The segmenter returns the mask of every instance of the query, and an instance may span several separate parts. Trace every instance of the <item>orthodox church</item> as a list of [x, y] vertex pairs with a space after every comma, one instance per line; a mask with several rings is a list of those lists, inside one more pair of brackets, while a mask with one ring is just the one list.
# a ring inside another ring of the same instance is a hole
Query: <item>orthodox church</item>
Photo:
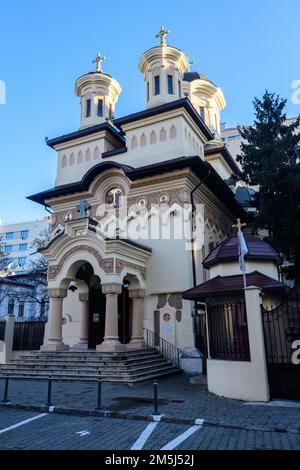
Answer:
[[[80, 128], [74, 132], [47, 140], [47, 144], [57, 153], [57, 173], [54, 187], [28, 198], [52, 210], [52, 227], [51, 240], [42, 253], [49, 262], [49, 317], [42, 351], [63, 351], [71, 348], [83, 350], [115, 351], [144, 348], [146, 330], [187, 352], [195, 347], [194, 305], [188, 300], [183, 299], [182, 293], [207, 280], [201, 263], [216, 245], [231, 235], [232, 225], [238, 218], [247, 219], [244, 210], [235, 198], [229, 182], [240, 177], [240, 170], [224, 145], [220, 136], [220, 113], [226, 104], [222, 90], [202, 74], [190, 71], [190, 61], [183, 51], [166, 43], [168, 32], [162, 27], [157, 36], [159, 43], [142, 54], [138, 67], [144, 78], [146, 104], [144, 110], [122, 117], [115, 117], [118, 98], [122, 89], [117, 80], [102, 70], [103, 57], [99, 53], [95, 60], [95, 69], [77, 79], [75, 89], [81, 105]], [[184, 225], [184, 234], [179, 235], [173, 229]]]

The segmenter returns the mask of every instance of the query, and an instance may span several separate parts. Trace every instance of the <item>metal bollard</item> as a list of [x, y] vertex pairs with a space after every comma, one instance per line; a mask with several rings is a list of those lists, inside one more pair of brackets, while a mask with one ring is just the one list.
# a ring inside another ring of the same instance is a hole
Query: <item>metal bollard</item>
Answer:
[[50, 375], [48, 379], [48, 384], [47, 399], [47, 403], [44, 405], [48, 407], [53, 406], [52, 402], [51, 401], [52, 385], [52, 379]]
[[4, 404], [6, 403], [9, 403], [8, 396], [8, 390], [9, 378], [10, 377], [6, 376], [5, 381], [4, 393], [3, 400], [0, 402]]
[[102, 399], [102, 385], [101, 372], [99, 371], [98, 388], [97, 401], [97, 405], [96, 410], [101, 410], [102, 408], [101, 397]]
[[160, 414], [158, 410], [158, 401], [157, 384], [157, 380], [155, 380], [153, 381], [154, 391], [154, 410], [153, 415], [155, 416], [160, 415]]

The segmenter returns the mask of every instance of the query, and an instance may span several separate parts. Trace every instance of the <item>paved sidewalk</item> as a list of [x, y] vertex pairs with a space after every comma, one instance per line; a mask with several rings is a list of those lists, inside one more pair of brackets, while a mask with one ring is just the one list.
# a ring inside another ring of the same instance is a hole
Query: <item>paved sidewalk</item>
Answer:
[[[291, 432], [300, 433], [300, 407], [266, 406], [247, 404], [241, 401], [216, 396], [207, 392], [205, 385], [191, 384], [189, 376], [182, 374], [177, 376], [162, 379], [158, 381], [159, 410], [166, 420], [182, 422], [199, 418], [204, 419], [206, 425], [227, 426], [242, 429], [268, 431], [275, 430], [283, 432]], [[103, 409], [128, 417], [149, 419], [153, 411], [153, 384], [131, 386], [102, 383], [102, 403]], [[70, 410], [75, 414], [80, 411], [91, 412], [96, 408], [97, 400], [97, 384], [63, 383], [54, 382], [52, 388], [52, 401], [55, 406], [66, 411]], [[8, 397], [12, 405], [41, 407], [45, 404], [47, 397], [47, 381], [24, 381], [10, 380]], [[0, 401], [3, 396], [4, 380], [0, 380]]]

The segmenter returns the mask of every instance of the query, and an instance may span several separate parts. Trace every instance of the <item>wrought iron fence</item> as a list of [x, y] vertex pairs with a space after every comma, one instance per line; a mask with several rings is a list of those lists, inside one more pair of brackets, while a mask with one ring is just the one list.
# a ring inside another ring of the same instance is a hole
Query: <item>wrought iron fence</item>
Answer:
[[152, 348], [156, 350], [167, 360], [174, 364], [178, 367], [180, 367], [180, 360], [181, 350], [174, 345], [170, 343], [153, 332], [145, 328], [145, 339], [147, 348]]
[[23, 350], [38, 350], [43, 343], [44, 334], [46, 321], [36, 320], [32, 321], [25, 321], [15, 322], [14, 327], [13, 350], [25, 351]]
[[0, 340], [4, 340], [5, 334], [6, 321], [0, 321]]
[[298, 399], [300, 395], [300, 366], [293, 363], [292, 358], [294, 350], [292, 346], [294, 341], [300, 340], [300, 295], [299, 288], [293, 288], [281, 304], [274, 306], [270, 305], [265, 309], [262, 305], [262, 310], [265, 338], [266, 356], [271, 397], [276, 398]]
[[207, 304], [207, 313], [209, 340], [209, 347], [210, 357], [213, 359], [235, 360], [244, 361], [250, 361], [250, 352], [248, 331], [246, 310], [245, 301], [243, 296], [225, 297], [212, 297]]

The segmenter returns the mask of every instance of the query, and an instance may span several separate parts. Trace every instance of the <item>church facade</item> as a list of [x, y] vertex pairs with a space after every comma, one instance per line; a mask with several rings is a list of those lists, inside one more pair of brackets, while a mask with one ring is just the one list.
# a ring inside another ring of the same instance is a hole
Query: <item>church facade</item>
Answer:
[[47, 140], [47, 144], [57, 152], [57, 175], [54, 187], [28, 198], [52, 209], [51, 242], [42, 252], [49, 262], [48, 284], [50, 301], [49, 316], [43, 350], [58, 351], [73, 348], [117, 351], [123, 349], [144, 347], [144, 329], [149, 330], [182, 350], [195, 348], [194, 309], [192, 303], [182, 298], [183, 292], [206, 280], [201, 263], [214, 246], [230, 235], [232, 225], [238, 217], [246, 217], [228, 184], [229, 179], [240, 177], [240, 170], [223, 144], [220, 135], [220, 113], [226, 103], [221, 89], [203, 75], [189, 71], [190, 63], [184, 52], [166, 44], [167, 31], [162, 28], [158, 34], [160, 44], [143, 53], [139, 62], [139, 70], [143, 75], [145, 84], [146, 106], [145, 110], [126, 116], [115, 118], [115, 110], [121, 87], [117, 80], [102, 71], [100, 53], [95, 60], [97, 69], [77, 79], [75, 89], [81, 105], [80, 129], [72, 133]]

